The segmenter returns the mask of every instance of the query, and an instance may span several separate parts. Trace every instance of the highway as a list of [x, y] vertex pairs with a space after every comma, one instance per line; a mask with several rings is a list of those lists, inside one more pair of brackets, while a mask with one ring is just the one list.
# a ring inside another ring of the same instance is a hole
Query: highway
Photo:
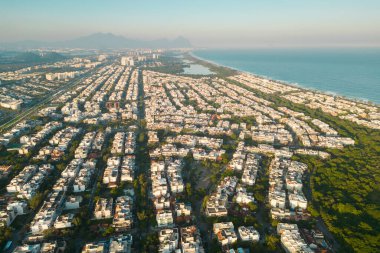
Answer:
[[46, 94], [44, 98], [36, 104], [35, 105], [16, 115], [15, 117], [8, 121], [0, 125], [0, 132], [1, 132], [15, 125], [21, 121], [28, 118], [40, 109], [57, 97], [62, 93], [67, 90], [77, 85], [82, 81], [93, 73], [93, 71], [89, 71], [89, 72], [85, 74], [80, 77], [68, 82], [68, 84]]

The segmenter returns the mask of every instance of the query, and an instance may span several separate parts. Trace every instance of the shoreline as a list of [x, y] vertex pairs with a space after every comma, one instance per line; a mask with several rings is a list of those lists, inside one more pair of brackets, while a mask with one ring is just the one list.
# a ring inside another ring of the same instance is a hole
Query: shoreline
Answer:
[[218, 63], [214, 61], [203, 58], [194, 54], [194, 50], [193, 50], [189, 52], [188, 52], [190, 56], [199, 60], [199, 61], [203, 61], [216, 66], [221, 67], [227, 68], [238, 72], [247, 74], [252, 75], [255, 77], [263, 79], [285, 85], [300, 89], [300, 90], [332, 96], [335, 98], [338, 98], [347, 100], [367, 105], [378, 107], [380, 107], [380, 103], [363, 98], [350, 97], [343, 95], [337, 93], [332, 91], [324, 91], [320, 90], [310, 87], [303, 87], [301, 84], [289, 82], [284, 80], [277, 80], [267, 76], [261, 75], [233, 67], [228, 66]]

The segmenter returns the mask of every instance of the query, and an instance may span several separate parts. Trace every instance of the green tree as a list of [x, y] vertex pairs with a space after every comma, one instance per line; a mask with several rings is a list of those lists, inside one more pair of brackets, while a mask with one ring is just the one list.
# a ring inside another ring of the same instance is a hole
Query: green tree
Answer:
[[2, 245], [7, 240], [11, 237], [12, 231], [11, 229], [4, 224], [0, 224], [0, 245]]
[[138, 142], [143, 143], [145, 139], [145, 137], [144, 133], [140, 133], [138, 138]]
[[115, 232], [115, 228], [111, 226], [109, 226], [103, 233], [102, 235], [104, 236], [108, 236], [114, 233]]
[[249, 210], [253, 212], [257, 210], [257, 207], [255, 203], [251, 202], [247, 204], [249, 205], [248, 206]]
[[32, 210], [36, 211], [36, 210], [42, 201], [44, 197], [43, 193], [37, 193], [36, 195], [32, 197], [29, 201], [29, 205]]
[[190, 183], [186, 183], [186, 192], [188, 197], [192, 196], [192, 188]]
[[276, 249], [279, 242], [279, 238], [277, 236], [273, 235], [268, 235], [266, 238], [266, 244], [268, 247], [268, 249], [272, 250], [272, 251]]
[[143, 211], [137, 212], [137, 216], [139, 221], [145, 221], [148, 217], [144, 209]]

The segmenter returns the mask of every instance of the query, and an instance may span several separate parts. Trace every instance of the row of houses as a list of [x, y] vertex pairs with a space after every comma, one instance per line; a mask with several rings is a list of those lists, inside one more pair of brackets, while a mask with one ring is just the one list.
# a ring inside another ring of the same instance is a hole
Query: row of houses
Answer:
[[[80, 192], [85, 191], [90, 182], [91, 176], [94, 173], [96, 164], [96, 159], [87, 159], [88, 155], [83, 158], [74, 158], [61, 173], [60, 177], [54, 185], [48, 197], [44, 201], [42, 206], [37, 213], [31, 223], [31, 231], [33, 235], [41, 235], [43, 232], [52, 227], [59, 229], [69, 228], [73, 226], [74, 213], [70, 212], [62, 214], [63, 209], [64, 210], [78, 209], [83, 198], [80, 196], [67, 196], [67, 192], [72, 189], [75, 192]], [[75, 151], [75, 154], [80, 154], [84, 150], [90, 150], [96, 140], [98, 144], [103, 142], [102, 138], [104, 138], [103, 134], [96, 134], [94, 131], [86, 134]], [[90, 152], [84, 152], [88, 154]]]
[[128, 101], [137, 101], [138, 95], [138, 75], [139, 77], [138, 71], [140, 70], [136, 69], [132, 72], [128, 88], [126, 92], [125, 100]]
[[11, 199], [7, 199], [3, 202], [5, 203], [0, 203], [0, 227], [7, 226], [9, 227], [13, 222], [16, 218], [17, 216], [26, 214], [29, 210], [28, 209], [28, 205], [26, 200]]
[[213, 232], [218, 241], [222, 246], [226, 246], [231, 245], [237, 242], [239, 238], [242, 242], [258, 242], [260, 238], [260, 235], [256, 229], [255, 229], [251, 226], [242, 226], [238, 227], [238, 233], [236, 233], [234, 225], [232, 222], [223, 222], [219, 223], [214, 223], [213, 226]]
[[258, 77], [254, 75], [247, 73], [240, 73], [236, 75], [231, 77], [230, 78], [230, 79], [241, 83], [256, 90], [258, 90], [262, 92], [270, 94], [277, 93], [283, 93], [299, 91], [299, 89], [295, 87], [277, 82], [264, 78]]
[[236, 187], [238, 183], [238, 179], [234, 176], [235, 177], [225, 177], [217, 186], [217, 187], [214, 192], [210, 195], [209, 195], [205, 209], [205, 214], [210, 217], [216, 217], [227, 216], [228, 212], [227, 211], [229, 202], [229, 198], [233, 196], [235, 192]]
[[112, 227], [114, 227], [116, 231], [121, 232], [125, 231], [131, 228], [133, 224], [133, 217], [132, 213], [133, 201], [132, 197], [127, 195], [123, 195], [125, 196], [120, 196], [115, 199], [111, 198], [99, 198], [96, 202], [93, 214], [94, 219], [107, 219], [112, 218]]
[[81, 252], [84, 253], [119, 253], [121, 252], [126, 253], [130, 253], [132, 252], [132, 248], [133, 238], [131, 234], [120, 234], [118, 235], [112, 236], [107, 240], [92, 242], [85, 244]]
[[29, 131], [34, 127], [41, 124], [42, 123], [41, 121], [33, 120], [25, 120], [18, 123], [13, 127], [9, 130], [1, 134], [0, 139], [0, 144], [5, 145], [7, 145], [16, 138], [22, 134], [23, 134]]
[[[184, 192], [184, 183], [182, 177], [183, 160], [179, 159], [168, 159], [166, 162], [162, 161], [152, 161], [151, 166], [152, 197], [152, 201], [154, 204], [156, 212], [156, 219], [158, 227], [169, 227], [174, 226], [174, 220], [177, 218], [188, 220], [191, 214], [191, 206], [181, 203], [175, 203], [175, 195]], [[173, 216], [173, 209], [175, 214]]]
[[43, 243], [35, 244], [24, 244], [16, 247], [12, 252], [13, 253], [55, 253], [64, 252], [66, 248], [66, 242], [64, 241], [56, 242], [58, 241], [48, 241]]
[[260, 142], [270, 143], [275, 144], [273, 143], [278, 143], [282, 145], [286, 145], [290, 144], [293, 140], [293, 138], [291, 134], [288, 130], [286, 130], [284, 125], [280, 124], [272, 124], [270, 125], [260, 125], [252, 127], [251, 128], [251, 132], [249, 133], [251, 136], [253, 141]]
[[[162, 145], [150, 151], [150, 156], [153, 158], [158, 158], [162, 156], [167, 157], [180, 157], [182, 158], [187, 156], [191, 152], [192, 155], [194, 159], [198, 161], [207, 160], [216, 161], [220, 159], [221, 159], [222, 155], [225, 154], [225, 150], [221, 149], [209, 149], [198, 147], [194, 147], [190, 148], [186, 147], [179, 147], [178, 148], [176, 144], [168, 143], [163, 145]], [[184, 145], [181, 143], [177, 144], [180, 145]]]
[[49, 156], [54, 160], [60, 160], [63, 155], [65, 154], [70, 143], [82, 130], [81, 128], [77, 128], [70, 126], [69, 126], [57, 132], [49, 141], [50, 146], [46, 146], [40, 149], [38, 154], [37, 159], [46, 160], [46, 157]]
[[302, 181], [304, 172], [307, 170], [307, 166], [304, 164], [296, 161], [292, 161], [288, 159], [275, 157], [271, 162], [269, 169], [269, 191], [268, 196], [271, 207], [271, 214], [272, 218], [277, 219], [291, 218], [293, 216], [299, 211], [307, 210], [307, 201], [302, 190]]
[[277, 228], [277, 234], [280, 235], [281, 239], [281, 244], [284, 250], [288, 253], [296, 253], [300, 252], [311, 253], [315, 252], [304, 240], [301, 236], [298, 228], [297, 224], [283, 223], [278, 223]]
[[[156, 210], [156, 219], [158, 227], [164, 228], [159, 231], [159, 252], [169, 253], [182, 249], [182, 252], [203, 252], [203, 250], [198, 232], [195, 226], [186, 228], [181, 228], [181, 243], [179, 242], [179, 238], [178, 228], [172, 228], [175, 226], [175, 222], [182, 222], [191, 218], [191, 206], [187, 204], [175, 201], [175, 194], [183, 192], [183, 183], [180, 175], [182, 167], [182, 161], [179, 159], [174, 159], [172, 160], [168, 160], [166, 165], [164, 161], [157, 162], [152, 160], [151, 169], [152, 191], [154, 205]], [[177, 179], [173, 182], [173, 174]]]
[[[106, 102], [107, 95], [111, 92], [114, 85], [118, 79], [124, 72], [124, 67], [113, 65], [107, 65], [100, 69], [94, 77], [97, 78], [87, 79], [87, 87], [80, 91], [71, 101], [67, 101], [61, 110], [64, 115], [66, 115], [64, 119], [67, 122], [78, 122], [82, 121], [88, 124], [98, 124], [99, 122], [116, 121], [119, 117], [116, 111], [113, 110], [109, 113], [102, 113], [101, 107], [104, 102]], [[111, 100], [116, 99], [116, 94], [122, 95], [122, 91], [117, 91], [111, 95]], [[111, 101], [113, 102], [107, 102], [107, 108], [112, 108], [112, 105], [119, 102]], [[83, 111], [81, 105], [83, 105], [84, 110]]]
[[134, 154], [136, 146], [136, 136], [134, 132], [130, 131], [128, 132], [117, 132], [114, 137], [114, 139], [112, 145], [111, 153], [114, 154]]
[[[134, 132], [129, 131], [125, 133], [123, 132], [117, 132], [114, 137], [111, 152], [114, 156], [109, 157], [107, 161], [107, 165], [104, 171], [103, 178], [103, 183], [108, 185], [108, 187], [117, 187], [119, 182], [132, 182], [134, 177], [134, 172], [136, 168], [135, 161], [135, 155], [134, 155], [136, 147], [136, 136]], [[118, 155], [122, 155], [125, 154], [124, 156], [115, 156]]]
[[282, 97], [288, 100], [298, 104], [302, 104], [312, 109], [319, 109], [333, 116], [337, 116], [342, 119], [348, 120], [355, 123], [369, 128], [376, 129], [380, 129], [379, 107], [375, 105], [371, 105], [367, 103], [360, 101], [354, 101], [344, 98], [332, 95], [320, 93], [313, 91], [304, 91], [300, 92], [295, 92], [288, 94], [283, 95]]
[[[116, 83], [114, 89], [110, 94], [108, 98], [108, 101], [120, 101], [124, 99], [123, 94], [124, 96], [124, 90], [126, 89], [127, 85], [131, 70], [130, 68], [125, 68], [120, 76], [118, 81]], [[116, 109], [118, 108], [113, 108]]]
[[162, 253], [179, 252], [189, 252], [200, 253], [204, 252], [200, 235], [198, 228], [195, 226], [176, 227], [175, 224], [191, 221], [192, 213], [191, 205], [183, 202], [176, 201], [176, 195], [184, 192], [184, 183], [182, 177], [182, 171], [184, 164], [182, 159], [168, 155], [164, 161], [151, 160], [151, 165], [150, 174], [152, 185], [152, 201], [154, 204], [156, 215], [157, 226], [161, 228], [158, 233], [159, 245], [158, 252]]
[[46, 177], [51, 174], [54, 169], [54, 166], [50, 164], [44, 164], [39, 166], [35, 165], [29, 165], [25, 167], [19, 174], [14, 177], [6, 187], [8, 192], [17, 194], [17, 197], [23, 199], [31, 199], [37, 192], [40, 186]]
[[281, 122], [285, 123], [297, 136], [303, 146], [308, 147], [317, 146], [315, 147], [336, 148], [342, 148], [348, 145], [354, 145], [354, 140], [348, 137], [340, 137], [335, 135], [330, 133], [336, 131], [327, 127], [326, 124], [318, 120], [316, 124], [321, 127], [322, 127], [323, 131], [328, 132], [326, 136], [322, 135], [314, 129], [304, 121], [296, 118], [282, 118]]
[[178, 135], [174, 137], [167, 137], [164, 142], [171, 143], [176, 143], [187, 146], [193, 148], [196, 146], [200, 147], [204, 147], [210, 149], [221, 149], [221, 148], [223, 144], [223, 139], [214, 138], [208, 137], [202, 137], [191, 135]]
[[208, 198], [205, 210], [205, 214], [208, 216], [213, 217], [227, 216], [228, 213], [229, 203], [233, 201], [241, 206], [246, 206], [255, 201], [252, 193], [247, 191], [247, 186], [251, 186], [255, 184], [257, 173], [259, 167], [260, 155], [249, 153], [245, 150], [244, 143], [240, 142], [232, 158], [227, 166], [228, 171], [229, 170], [243, 171], [241, 179], [240, 181], [237, 177], [225, 177], [218, 185], [216, 189]]
[[189, 227], [173, 228], [168, 228], [160, 230], [158, 237], [160, 243], [158, 253], [166, 253], [177, 252], [188, 253], [192, 252], [197, 253], [203, 253], [205, 252], [203, 248], [199, 231], [195, 226], [187, 226]]
[[19, 150], [19, 154], [28, 154], [30, 150], [36, 146], [38, 144], [51, 133], [57, 129], [62, 127], [62, 123], [61, 122], [51, 121], [42, 126], [42, 129], [40, 130], [36, 133], [31, 135], [25, 135], [21, 137], [20, 138], [20, 142], [22, 146]]

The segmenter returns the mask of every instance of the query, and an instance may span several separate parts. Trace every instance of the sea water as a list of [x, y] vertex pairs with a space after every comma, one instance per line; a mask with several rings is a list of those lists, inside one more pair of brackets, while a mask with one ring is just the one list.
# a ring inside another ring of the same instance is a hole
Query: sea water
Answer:
[[354, 48], [356, 49], [261, 49], [239, 50], [217, 49], [219, 50], [197, 50], [193, 52], [193, 55], [218, 64], [269, 78], [286, 82], [304, 87], [357, 99], [366, 100], [380, 104], [380, 48], [362, 49]]

